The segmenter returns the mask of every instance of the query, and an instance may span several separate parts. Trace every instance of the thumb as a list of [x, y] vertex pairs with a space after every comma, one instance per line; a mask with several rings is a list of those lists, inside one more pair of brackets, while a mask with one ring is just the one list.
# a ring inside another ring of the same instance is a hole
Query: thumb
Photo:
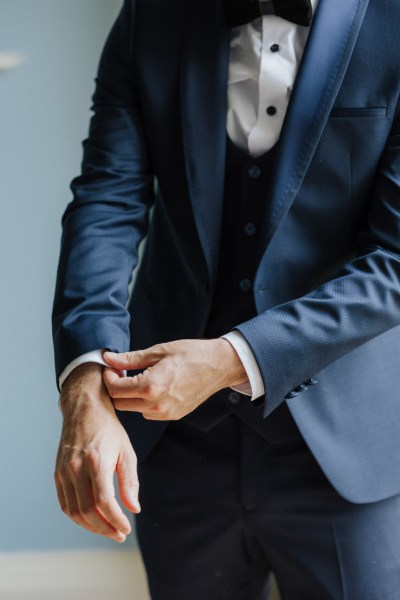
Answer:
[[110, 367], [106, 367], [103, 371], [103, 381], [109, 393], [111, 389], [112, 385], [116, 379], [120, 379], [122, 374], [118, 371], [113, 371], [115, 370], [108, 368]]
[[121, 378], [121, 373], [110, 368], [105, 367], [103, 371], [103, 380], [104, 384], [106, 387], [109, 394], [111, 396], [113, 383]]
[[132, 448], [130, 446], [129, 449], [121, 451], [116, 468], [121, 501], [127, 509], [135, 513], [139, 513], [141, 510], [140, 504], [138, 499], [139, 489], [139, 483], [137, 475], [137, 462], [135, 454]]

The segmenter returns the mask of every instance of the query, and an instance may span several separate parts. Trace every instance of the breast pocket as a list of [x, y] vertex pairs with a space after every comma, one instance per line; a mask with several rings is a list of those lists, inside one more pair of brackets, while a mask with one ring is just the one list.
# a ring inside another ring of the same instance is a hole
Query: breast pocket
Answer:
[[329, 116], [331, 118], [374, 118], [381, 117], [383, 118], [387, 116], [387, 107], [359, 107], [355, 108], [333, 108]]

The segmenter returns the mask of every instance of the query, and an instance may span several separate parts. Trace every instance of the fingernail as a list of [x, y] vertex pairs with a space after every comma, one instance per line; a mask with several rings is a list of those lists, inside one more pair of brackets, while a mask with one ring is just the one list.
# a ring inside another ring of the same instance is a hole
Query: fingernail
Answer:
[[131, 501], [133, 508], [134, 506], [135, 511], [139, 512], [141, 511], [141, 507], [139, 501], [135, 498], [131, 497]]

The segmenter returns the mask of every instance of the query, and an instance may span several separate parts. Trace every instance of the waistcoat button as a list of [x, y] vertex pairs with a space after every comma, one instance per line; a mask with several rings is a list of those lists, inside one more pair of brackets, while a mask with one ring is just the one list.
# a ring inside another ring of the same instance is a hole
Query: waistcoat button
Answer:
[[231, 405], [238, 405], [241, 401], [241, 397], [239, 393], [234, 391], [231, 391], [228, 396], [228, 400]]
[[239, 287], [240, 291], [245, 292], [246, 292], [250, 291], [252, 287], [252, 283], [249, 279], [245, 278], [239, 282]]
[[257, 230], [257, 228], [255, 224], [251, 222], [249, 222], [244, 225], [244, 234], [249, 237], [251, 237], [255, 235]]
[[257, 165], [253, 165], [249, 167], [247, 172], [250, 178], [254, 179], [258, 179], [261, 175], [261, 168]]

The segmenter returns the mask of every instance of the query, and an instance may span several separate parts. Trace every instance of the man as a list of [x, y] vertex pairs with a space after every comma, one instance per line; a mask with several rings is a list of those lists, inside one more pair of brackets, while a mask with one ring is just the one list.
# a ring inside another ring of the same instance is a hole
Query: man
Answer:
[[[275, 2], [246, 3], [211, 0], [127, 0], [106, 44], [99, 68], [92, 121], [81, 176], [73, 182], [74, 199], [66, 211], [54, 313], [54, 334], [64, 422], [55, 475], [60, 505], [73, 520], [90, 530], [123, 542], [131, 527], [115, 499], [112, 478], [117, 471], [122, 501], [130, 511], [139, 513], [133, 446], [138, 454], [142, 509], [136, 523], [153, 599], [267, 599], [270, 571], [275, 573], [284, 600], [396, 599], [400, 582], [399, 477], [398, 461], [400, 369], [400, 184], [399, 45], [400, 6], [392, 0], [344, 0], [295, 3]], [[142, 238], [147, 242], [132, 295], [128, 303], [128, 285]]]

